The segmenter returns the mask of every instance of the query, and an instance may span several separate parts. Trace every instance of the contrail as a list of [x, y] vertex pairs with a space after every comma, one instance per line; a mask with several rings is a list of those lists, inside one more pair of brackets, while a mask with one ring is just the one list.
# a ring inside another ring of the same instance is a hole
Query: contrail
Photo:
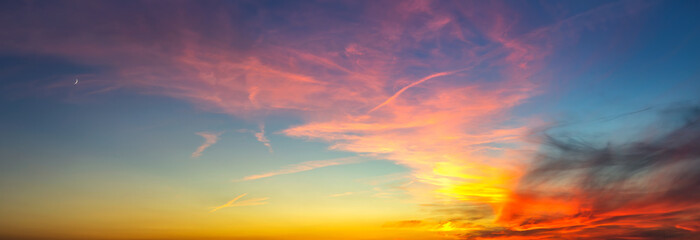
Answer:
[[231, 200], [225, 204], [217, 207], [210, 211], [211, 212], [213, 212], [219, 210], [219, 209], [231, 206], [239, 199], [248, 194], [246, 193], [244, 193], [240, 195]]
[[349, 164], [357, 163], [362, 161], [362, 159], [355, 157], [348, 157], [342, 158], [325, 160], [309, 161], [290, 165], [285, 168], [275, 171], [259, 174], [247, 176], [242, 179], [234, 180], [235, 182], [252, 180], [280, 175], [285, 174], [289, 174], [306, 171], [313, 170], [313, 169], [331, 166]]
[[426, 81], [434, 78], [443, 76], [452, 75], [452, 74], [466, 70], [467, 69], [462, 69], [453, 71], [445, 72], [441, 72], [433, 74], [430, 75], [410, 84], [402, 88], [389, 98], [366, 113], [370, 113], [378, 109], [392, 101], [396, 98], [402, 93], [410, 88], [415, 86]]
[[223, 132], [215, 133], [201, 132], [197, 132], [196, 134], [204, 138], [205, 138], [205, 142], [200, 146], [198, 147], [196, 151], [191, 154], [191, 158], [196, 158], [200, 157], [203, 151], [212, 145], [216, 143], [219, 139], [219, 137], [222, 133]]

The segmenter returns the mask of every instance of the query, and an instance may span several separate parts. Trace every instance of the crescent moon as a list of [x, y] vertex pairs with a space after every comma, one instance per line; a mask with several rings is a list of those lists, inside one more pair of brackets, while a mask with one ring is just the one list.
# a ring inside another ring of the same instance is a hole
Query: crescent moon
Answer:
[[76, 78], [74, 84], [74, 85], [78, 84], [79, 80], [80, 79]]

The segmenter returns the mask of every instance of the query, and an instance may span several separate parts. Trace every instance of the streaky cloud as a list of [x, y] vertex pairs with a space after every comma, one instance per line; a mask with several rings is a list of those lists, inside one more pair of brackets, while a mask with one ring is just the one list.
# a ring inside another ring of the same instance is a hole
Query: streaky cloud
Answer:
[[269, 139], [265, 136], [265, 126], [262, 122], [260, 125], [259, 123], [259, 132], [255, 132], [254, 134], [257, 140], [267, 147], [269, 152], [272, 153], [273, 151], [272, 146]]
[[423, 78], [408, 85], [402, 88], [390, 97], [380, 104], [368, 111], [368, 113], [371, 113], [389, 103], [396, 98], [402, 93], [407, 90], [411, 88], [428, 80], [439, 77], [451, 75], [464, 70], [458, 70], [454, 71], [444, 72], [435, 73]]
[[289, 174], [312, 170], [314, 169], [331, 166], [349, 164], [358, 163], [363, 161], [363, 159], [356, 157], [348, 157], [344, 158], [341, 158], [325, 160], [311, 161], [304, 162], [296, 164], [289, 165], [282, 169], [260, 174], [253, 175], [247, 176], [241, 179], [234, 181], [246, 181], [253, 180], [275, 176], [280, 175]]
[[249, 206], [262, 205], [267, 204], [268, 197], [258, 198], [253, 198], [241, 201], [237, 201], [247, 195], [247, 193], [243, 193], [226, 203], [220, 206], [214, 208], [209, 212], [214, 212], [223, 208], [232, 207]]
[[355, 192], [346, 192], [342, 193], [338, 193], [329, 195], [329, 197], [338, 197], [347, 196], [355, 194]]
[[219, 138], [219, 137], [223, 132], [214, 133], [208, 132], [197, 132], [196, 134], [204, 138], [205, 142], [196, 149], [191, 155], [192, 158], [199, 158], [202, 154], [204, 150], [205, 150], [214, 144], [218, 142]]

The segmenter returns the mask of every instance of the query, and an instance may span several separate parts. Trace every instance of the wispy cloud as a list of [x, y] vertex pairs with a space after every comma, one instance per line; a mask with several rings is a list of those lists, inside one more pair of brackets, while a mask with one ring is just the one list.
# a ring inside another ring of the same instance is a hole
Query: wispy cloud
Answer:
[[326, 160], [310, 161], [290, 165], [282, 169], [265, 173], [247, 176], [243, 178], [235, 181], [243, 181], [252, 180], [270, 177], [278, 175], [289, 174], [305, 171], [313, 170], [313, 169], [331, 166], [348, 164], [357, 163], [363, 161], [361, 158], [355, 157], [349, 157], [345, 158], [342, 158]]
[[197, 158], [201, 156], [202, 152], [212, 145], [216, 143], [219, 139], [219, 136], [223, 133], [221, 132], [217, 133], [205, 132], [197, 132], [196, 134], [204, 138], [205, 142], [200, 146], [191, 155], [192, 158]]
[[333, 194], [329, 195], [329, 197], [338, 197], [351, 195], [356, 193], [354, 192], [343, 192], [345, 193], [341, 193]]
[[250, 133], [255, 137], [257, 141], [261, 143], [267, 148], [270, 153], [273, 153], [271, 142], [266, 136], [265, 126], [263, 122], [258, 125], [258, 131], [251, 129], [241, 129], [237, 130], [238, 132], [243, 133]]
[[259, 123], [259, 132], [255, 132], [254, 134], [257, 140], [265, 145], [268, 149], [271, 154], [273, 151], [270, 141], [265, 135], [265, 126], [262, 122], [260, 125]]
[[439, 77], [444, 76], [446, 76], [454, 74], [464, 70], [456, 70], [458, 71], [443, 72], [435, 73], [423, 78], [408, 85], [402, 88], [386, 100], [369, 111], [368, 113], [374, 112], [376, 110], [389, 103], [396, 98], [402, 93], [410, 88], [422, 83], [428, 80]]
[[214, 208], [209, 212], [214, 212], [220, 209], [230, 207], [248, 206], [263, 205], [268, 203], [266, 202], [269, 198], [270, 197], [257, 198], [253, 198], [241, 201], [237, 201], [247, 195], [247, 193], [243, 193], [226, 203], [220, 206]]

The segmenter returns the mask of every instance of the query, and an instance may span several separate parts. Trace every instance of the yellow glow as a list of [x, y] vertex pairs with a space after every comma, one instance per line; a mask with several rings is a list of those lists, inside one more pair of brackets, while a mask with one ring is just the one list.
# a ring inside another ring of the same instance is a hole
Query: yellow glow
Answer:
[[462, 201], [473, 201], [491, 203], [501, 203], [506, 201], [509, 191], [508, 187], [513, 183], [516, 175], [508, 170], [496, 168], [475, 163], [466, 163], [455, 164], [448, 162], [441, 162], [436, 164], [433, 170], [434, 176], [425, 175], [420, 176], [425, 180], [438, 186], [437, 192]]

